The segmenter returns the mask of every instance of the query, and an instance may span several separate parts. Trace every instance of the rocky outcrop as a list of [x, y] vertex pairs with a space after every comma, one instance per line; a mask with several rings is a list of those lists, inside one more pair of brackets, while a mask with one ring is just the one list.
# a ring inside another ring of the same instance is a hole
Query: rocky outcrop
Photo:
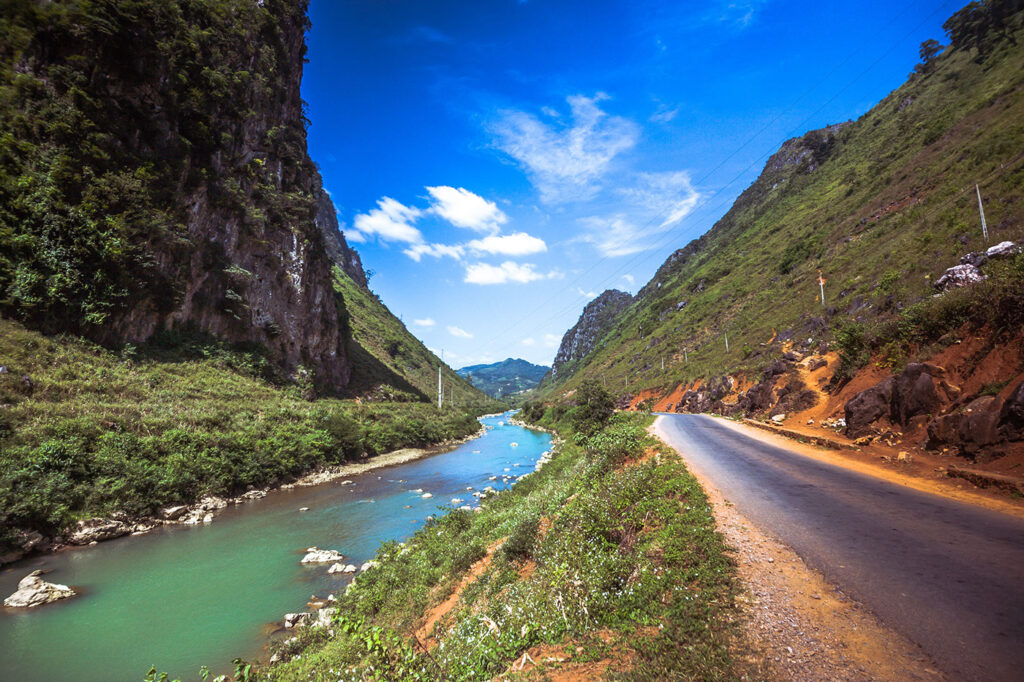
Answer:
[[928, 426], [926, 448], [931, 449], [952, 449], [957, 454], [977, 459], [979, 453], [988, 448], [1009, 442], [1024, 440], [1024, 382], [1020, 382], [1005, 400], [997, 396], [983, 396], [975, 399], [962, 409], [936, 418]]
[[868, 432], [873, 424], [882, 419], [887, 419], [894, 424], [906, 426], [914, 416], [935, 414], [943, 406], [959, 397], [959, 389], [945, 381], [945, 369], [929, 363], [910, 363], [900, 375], [888, 378], [854, 396], [844, 406], [847, 436], [858, 437]]
[[19, 582], [17, 591], [3, 601], [5, 607], [22, 608], [31, 608], [74, 596], [76, 594], [73, 589], [65, 585], [47, 582], [42, 579], [43, 571], [38, 570], [31, 573]]
[[[26, 244], [8, 255], [21, 275], [16, 296], [0, 303], [1, 308], [48, 333], [72, 332], [111, 346], [142, 343], [167, 330], [206, 334], [230, 343], [258, 344], [281, 373], [334, 393], [345, 388], [351, 373], [333, 290], [330, 256], [315, 221], [321, 180], [308, 154], [300, 86], [305, 52], [306, 2], [243, 2], [224, 12], [207, 4], [135, 3], [131, 12], [117, 10], [117, 2], [93, 8], [72, 3], [62, 12], [19, 12], [12, 16], [19, 39], [0, 55], [0, 72], [17, 75], [23, 84], [0, 109], [0, 126], [16, 138], [8, 145], [11, 178], [30, 171], [39, 177], [74, 172], [56, 188], [15, 188], [6, 203], [17, 232], [4, 244]], [[9, 291], [14, 267], [0, 273], [0, 290]], [[59, 207], [33, 200], [28, 192], [50, 195]], [[27, 116], [34, 124], [10, 127], [11, 120]], [[76, 121], [69, 133], [57, 118]]]
[[328, 256], [350, 279], [363, 288], [368, 288], [368, 281], [359, 256], [357, 252], [349, 247], [340, 226], [335, 205], [326, 191], [320, 190], [317, 201], [317, 208], [315, 223], [321, 234]]
[[630, 294], [617, 290], [607, 290], [586, 306], [577, 322], [563, 337], [553, 363], [549, 376], [562, 380], [566, 379], [565, 372], [559, 373], [567, 364], [581, 360], [593, 350], [604, 336], [614, 327], [619, 317], [633, 303], [633, 298]]

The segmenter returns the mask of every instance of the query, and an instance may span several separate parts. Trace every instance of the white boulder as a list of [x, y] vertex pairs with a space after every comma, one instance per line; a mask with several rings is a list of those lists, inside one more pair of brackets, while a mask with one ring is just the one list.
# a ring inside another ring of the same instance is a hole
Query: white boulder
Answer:
[[319, 563], [332, 563], [340, 562], [344, 557], [340, 552], [333, 550], [322, 549], [315, 547], [311, 547], [306, 549], [306, 553], [300, 563], [304, 564]]
[[43, 571], [38, 570], [31, 573], [19, 582], [17, 591], [3, 601], [3, 605], [7, 607], [22, 608], [31, 608], [70, 597], [76, 594], [71, 588], [65, 585], [46, 582], [41, 578]]

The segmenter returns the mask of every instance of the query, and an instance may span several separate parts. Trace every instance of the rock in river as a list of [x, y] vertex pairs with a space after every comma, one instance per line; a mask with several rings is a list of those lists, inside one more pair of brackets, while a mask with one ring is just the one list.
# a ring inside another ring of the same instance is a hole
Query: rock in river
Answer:
[[343, 555], [335, 550], [330, 550], [320, 549], [316, 547], [311, 547], [306, 550], [306, 554], [301, 561], [302, 564], [317, 563], [336, 563], [344, 559]]
[[20, 581], [16, 592], [3, 601], [5, 607], [30, 608], [73, 596], [76, 594], [69, 586], [45, 582], [40, 576], [43, 575], [43, 571], [38, 570], [31, 573]]

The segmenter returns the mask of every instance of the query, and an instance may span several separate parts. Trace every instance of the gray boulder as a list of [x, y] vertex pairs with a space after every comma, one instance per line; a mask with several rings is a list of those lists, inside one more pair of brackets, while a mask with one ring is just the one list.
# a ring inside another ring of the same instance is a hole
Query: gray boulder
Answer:
[[947, 269], [944, 273], [934, 284], [935, 287], [943, 291], [955, 288], [969, 286], [983, 281], [987, 278], [976, 266], [969, 264], [962, 264]]
[[890, 415], [892, 396], [896, 383], [895, 378], [890, 377], [872, 387], [857, 394], [846, 403], [844, 407], [847, 435], [855, 437], [863, 434], [872, 423]]

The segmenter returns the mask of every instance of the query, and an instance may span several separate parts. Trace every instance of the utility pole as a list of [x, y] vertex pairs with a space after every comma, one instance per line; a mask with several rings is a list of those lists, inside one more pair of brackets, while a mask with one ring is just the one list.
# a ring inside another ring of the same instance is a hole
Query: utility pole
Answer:
[[824, 289], [825, 279], [823, 278], [821, 269], [819, 269], [819, 280], [818, 282], [820, 287], [821, 293], [821, 302], [823, 306], [825, 306], [825, 302]]
[[442, 370], [439, 364], [438, 371], [438, 409], [442, 408], [443, 397], [442, 382], [441, 374]]
[[729, 352], [729, 345], [727, 332], [725, 332], [725, 347], [727, 352]]
[[986, 243], [987, 244], [989, 240], [986, 219], [984, 213], [982, 200], [978, 184], [976, 184], [976, 191], [977, 195], [982, 228], [983, 236]]
[[664, 372], [664, 356], [662, 356], [661, 361], [661, 371]]

